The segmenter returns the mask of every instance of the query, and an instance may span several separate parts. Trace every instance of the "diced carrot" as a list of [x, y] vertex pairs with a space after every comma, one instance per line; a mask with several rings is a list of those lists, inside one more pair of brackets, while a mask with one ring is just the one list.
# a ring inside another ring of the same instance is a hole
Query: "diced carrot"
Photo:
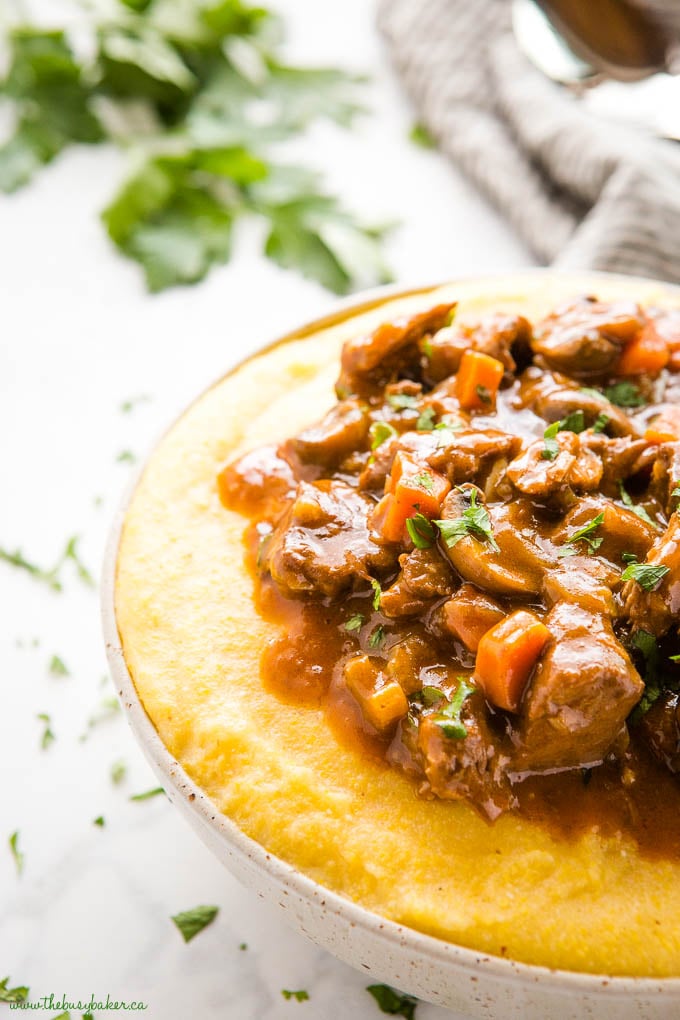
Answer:
[[533, 613], [523, 610], [517, 610], [484, 634], [479, 643], [474, 678], [490, 703], [508, 711], [516, 712], [533, 668], [550, 636], [549, 630]]
[[387, 678], [368, 656], [362, 655], [349, 659], [344, 668], [344, 675], [346, 686], [357, 702], [364, 718], [379, 731], [386, 731], [408, 712], [408, 701], [402, 688], [396, 680]]
[[400, 451], [395, 458], [391, 473], [385, 485], [386, 494], [377, 506], [373, 519], [373, 523], [387, 541], [396, 542], [401, 541], [404, 537], [407, 519], [419, 513], [429, 518], [437, 517], [440, 513], [442, 501], [450, 490], [450, 484], [446, 478], [425, 465], [419, 464], [405, 453]]
[[672, 351], [670, 357], [669, 362], [667, 367], [670, 371], [675, 373], [680, 372], [680, 349], [676, 350], [677, 351]]
[[651, 443], [659, 443], [677, 441], [680, 437], [680, 406], [667, 404], [663, 409], [650, 423], [645, 432], [644, 438]]
[[496, 600], [469, 584], [464, 584], [442, 607], [444, 625], [471, 651], [476, 653], [482, 636], [495, 625], [505, 618], [506, 612]]
[[461, 409], [493, 411], [497, 392], [505, 371], [503, 363], [493, 357], [477, 351], [467, 350], [463, 355], [456, 378], [455, 390]]
[[644, 327], [639, 331], [631, 342], [626, 345], [619, 359], [616, 369], [617, 374], [627, 376], [644, 375], [642, 374], [657, 375], [669, 362], [670, 353], [667, 341], [658, 332], [653, 321], [649, 320]]

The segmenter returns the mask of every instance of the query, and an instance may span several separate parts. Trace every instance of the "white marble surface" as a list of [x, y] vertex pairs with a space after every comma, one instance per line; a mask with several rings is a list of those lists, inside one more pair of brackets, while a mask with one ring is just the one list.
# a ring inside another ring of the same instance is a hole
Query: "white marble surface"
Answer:
[[[375, 1020], [381, 1015], [365, 989], [366, 979], [289, 931], [277, 913], [239, 885], [211, 856], [163, 797], [136, 804], [129, 797], [157, 784], [119, 713], [87, 726], [112, 690], [106, 675], [96, 595], [67, 570], [63, 594], [54, 594], [26, 575], [0, 562], [1, 649], [0, 776], [0, 976], [30, 986], [33, 999], [46, 995], [144, 1000], [149, 1018], [256, 1020], [294, 1018]], [[12, 198], [0, 197], [0, 414], [1, 458], [0, 543], [46, 565], [56, 559], [69, 535], [80, 534], [83, 559], [98, 574], [107, 529], [130, 469], [115, 460], [122, 449], [143, 458], [156, 435], [201, 388], [262, 342], [332, 306], [333, 297], [316, 286], [275, 268], [258, 255], [258, 233], [246, 230], [234, 261], [198, 287], [151, 297], [144, 292], [138, 269], [113, 253], [96, 217], [123, 170], [119, 154], [102, 149], [69, 152], [27, 189]], [[403, 225], [388, 245], [397, 281], [407, 283], [520, 267], [530, 260], [504, 225], [438, 155], [415, 148], [406, 138], [413, 117], [386, 64], [366, 0], [332, 4], [309, 0], [288, 0], [279, 5], [290, 21], [290, 56], [311, 63], [326, 61], [373, 72], [370, 115], [350, 134], [324, 125], [299, 147], [298, 155], [321, 168], [348, 203], [377, 219], [400, 217]], [[203, 902], [221, 907], [216, 922], [185, 946], [169, 917]], [[18, 877], [6, 840], [17, 829], [26, 863]], [[42, 751], [40, 713], [49, 713], [56, 740]], [[444, 1020], [454, 1015], [423, 1002], [416, 1020]], [[127, 764], [127, 778], [117, 787], [110, 780], [111, 764], [120, 758]], [[63, 658], [70, 675], [54, 678], [47, 669], [53, 653]], [[120, 413], [120, 402], [142, 394], [151, 397], [129, 414]], [[308, 990], [309, 1002], [285, 1001], [283, 988]], [[105, 827], [92, 824], [102, 814]]]

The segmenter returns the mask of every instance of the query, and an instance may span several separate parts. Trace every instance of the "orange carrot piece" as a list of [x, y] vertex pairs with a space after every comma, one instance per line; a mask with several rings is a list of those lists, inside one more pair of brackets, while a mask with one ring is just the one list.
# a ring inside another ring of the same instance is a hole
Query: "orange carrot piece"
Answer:
[[461, 408], [468, 410], [493, 410], [498, 389], [504, 374], [504, 365], [499, 360], [478, 351], [468, 350], [463, 355], [456, 378], [455, 391]]
[[670, 357], [669, 362], [667, 367], [670, 371], [675, 373], [680, 372], [680, 349], [672, 351]]
[[378, 527], [383, 537], [388, 541], [397, 542], [404, 538], [407, 519], [420, 512], [430, 519], [439, 516], [442, 502], [451, 487], [447, 479], [427, 466], [418, 463], [406, 454], [400, 451], [395, 458], [390, 476], [386, 483], [386, 494], [376, 508], [374, 521], [379, 520]]
[[667, 365], [670, 355], [668, 344], [666, 339], [659, 334], [653, 321], [648, 321], [631, 342], [626, 345], [619, 359], [616, 369], [617, 374], [626, 376], [647, 374], [656, 375]]
[[667, 404], [663, 409], [650, 423], [645, 432], [644, 438], [649, 442], [654, 444], [677, 441], [680, 437], [680, 406]]
[[532, 670], [550, 636], [549, 630], [533, 613], [523, 610], [517, 610], [484, 634], [479, 643], [474, 678], [489, 702], [503, 709], [513, 712], [517, 711]]

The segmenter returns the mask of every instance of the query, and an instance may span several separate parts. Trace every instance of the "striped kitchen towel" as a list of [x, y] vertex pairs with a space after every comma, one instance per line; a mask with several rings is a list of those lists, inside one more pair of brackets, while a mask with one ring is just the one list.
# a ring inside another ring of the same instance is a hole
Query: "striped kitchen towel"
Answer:
[[514, 42], [508, 0], [379, 0], [378, 21], [395, 65], [423, 123], [442, 148], [506, 216], [540, 261], [562, 268], [604, 270], [649, 276], [680, 283], [680, 143], [657, 139], [652, 133], [594, 115], [576, 96], [549, 81], [526, 60]]

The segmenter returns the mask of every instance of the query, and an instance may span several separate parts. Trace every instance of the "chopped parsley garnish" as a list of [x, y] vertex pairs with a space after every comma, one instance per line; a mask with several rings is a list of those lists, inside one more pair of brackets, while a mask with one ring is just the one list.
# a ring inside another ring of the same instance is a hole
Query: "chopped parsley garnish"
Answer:
[[374, 451], [388, 440], [397, 436], [397, 432], [389, 423], [382, 421], [376, 421], [370, 426], [369, 433], [371, 440], [371, 450]]
[[380, 610], [382, 591], [380, 583], [377, 579], [371, 578], [370, 582], [374, 592], [372, 603], [374, 610]]
[[128, 449], [120, 451], [116, 458], [116, 463], [121, 463], [134, 464], [136, 461], [136, 457], [134, 453]]
[[542, 459], [549, 460], [554, 460], [560, 452], [560, 448], [557, 442], [556, 437], [560, 429], [560, 423], [558, 420], [546, 428], [544, 432], [544, 448], [541, 454]]
[[[88, 729], [90, 729], [117, 716], [121, 710], [120, 702], [114, 695], [103, 697], [96, 712], [89, 718], [87, 723]], [[85, 735], [80, 739], [87, 739]]]
[[470, 506], [463, 511], [460, 517], [454, 520], [434, 520], [446, 544], [450, 548], [454, 547], [463, 538], [471, 536], [483, 541], [488, 541], [496, 553], [501, 551], [494, 537], [490, 517], [486, 507], [477, 504], [477, 490], [473, 488], [465, 491], [470, 492]]
[[638, 562], [638, 558], [636, 554], [627, 552], [622, 552], [621, 557], [622, 561], [627, 564], [632, 563]]
[[427, 407], [420, 413], [416, 423], [416, 429], [419, 431], [433, 431], [436, 415], [435, 410], [431, 407]]
[[428, 129], [420, 122], [415, 122], [410, 129], [408, 136], [410, 141], [421, 148], [432, 149], [436, 147], [435, 141]]
[[299, 1002], [308, 1001], [310, 997], [306, 990], [292, 990], [282, 989], [281, 992], [282, 996], [288, 1001], [294, 999]]
[[431, 707], [445, 698], [444, 692], [438, 687], [431, 685], [425, 685], [416, 697], [418, 697], [426, 707]]
[[655, 590], [669, 571], [670, 567], [663, 565], [656, 565], [631, 562], [622, 573], [621, 578], [624, 581], [633, 580], [639, 584], [645, 591], [650, 592]]
[[570, 538], [566, 540], [566, 544], [573, 544], [579, 541], [584, 541], [587, 545], [591, 554], [597, 550], [601, 545], [603, 541], [603, 537], [599, 536], [591, 537], [593, 532], [604, 522], [604, 512], [601, 512], [588, 523], [574, 533]]
[[406, 520], [406, 525], [407, 531], [415, 547], [419, 549], [426, 549], [431, 547], [434, 543], [436, 539], [436, 530], [433, 524], [423, 513], [418, 513]]
[[25, 986], [19, 986], [12, 988], [8, 988], [9, 979], [9, 975], [0, 981], [0, 1002], [16, 1003], [21, 1002], [25, 1002], [29, 993], [29, 988]]
[[433, 492], [433, 479], [431, 473], [424, 471], [411, 477], [411, 481], [420, 486], [429, 492]]
[[659, 675], [659, 647], [654, 634], [642, 629], [634, 632], [630, 643], [632, 647], [640, 651], [644, 660], [644, 672], [645, 690], [642, 697], [635, 710], [636, 716], [644, 715], [661, 695], [661, 685]]
[[602, 411], [597, 417], [592, 426], [593, 433], [603, 433], [610, 421], [610, 417]]
[[51, 719], [48, 713], [39, 713], [36, 718], [44, 724], [44, 728], [41, 739], [40, 745], [43, 750], [47, 749], [55, 739], [55, 735], [51, 728]]
[[445, 736], [452, 739], [463, 739], [467, 734], [467, 730], [460, 717], [463, 705], [467, 697], [476, 689], [465, 677], [458, 677], [459, 684], [451, 700], [447, 702], [446, 706], [437, 712], [434, 720], [443, 731]]
[[632, 499], [626, 490], [622, 481], [619, 481], [620, 498], [624, 505], [634, 513], [641, 519], [658, 529], [658, 525], [652, 519], [644, 507], [633, 503]]
[[110, 774], [111, 782], [115, 785], [120, 785], [125, 778], [127, 771], [127, 765], [121, 760], [120, 760], [113, 763], [111, 767]]
[[368, 641], [369, 648], [379, 648], [385, 640], [385, 633], [383, 625], [378, 625], [372, 632]]
[[89, 586], [94, 586], [94, 579], [81, 560], [77, 550], [78, 536], [73, 536], [68, 540], [62, 553], [54, 566], [50, 569], [44, 569], [25, 558], [19, 549], [10, 552], [0, 546], [0, 560], [20, 569], [24, 570], [37, 580], [47, 584], [53, 591], [62, 592], [63, 586], [60, 574], [62, 567], [68, 562], [72, 562], [76, 568], [79, 579]]
[[144, 394], [125, 400], [119, 406], [120, 413], [128, 414], [135, 410], [138, 406], [151, 400], [151, 396]]
[[645, 404], [645, 400], [636, 384], [630, 381], [621, 381], [607, 387], [606, 386], [603, 392], [605, 398], [615, 405], [624, 408], [630, 408], [639, 407]]
[[238, 947], [240, 951], [245, 951], [249, 948], [248, 947], [247, 943], [241, 943]]
[[156, 787], [135, 795], [130, 796], [129, 800], [133, 802], [139, 802], [148, 800], [166, 793], [162, 787]]
[[421, 341], [421, 350], [424, 355], [428, 360], [432, 358], [433, 354], [433, 348], [430, 339], [426, 338]]
[[418, 399], [416, 396], [408, 394], [394, 394], [388, 395], [387, 400], [389, 404], [394, 410], [413, 409], [417, 407]]
[[476, 386], [475, 391], [477, 396], [483, 404], [487, 405], [491, 405], [492, 401], [491, 393], [487, 387], [481, 384]]
[[345, 630], [349, 632], [357, 631], [362, 627], [364, 620], [363, 614], [355, 613], [345, 624]]
[[100, 815], [101, 816], [99, 816], [93, 820], [93, 824], [99, 828], [103, 828], [105, 825], [105, 821], [104, 817]]
[[64, 662], [59, 656], [55, 654], [52, 657], [49, 663], [48, 669], [50, 674], [55, 677], [62, 677], [69, 676], [70, 672]]
[[677, 655], [673, 655], [669, 656], [670, 661], [676, 663], [680, 662], [680, 654], [675, 654]]
[[11, 834], [8, 841], [9, 847], [15, 863], [17, 874], [21, 875], [24, 867], [25, 859], [25, 855], [20, 850], [18, 844], [20, 832], [18, 830]]
[[675, 486], [670, 495], [671, 498], [680, 498], [680, 483], [675, 483]]
[[372, 995], [381, 1011], [385, 1014], [402, 1017], [406, 1020], [415, 1020], [415, 1011], [419, 1001], [410, 995], [404, 994], [384, 984], [374, 984], [365, 989]]
[[570, 431], [577, 434], [585, 431], [585, 416], [583, 410], [579, 409], [572, 412], [559, 422], [559, 431]]
[[189, 942], [205, 928], [213, 922], [219, 911], [218, 906], [209, 906], [201, 905], [187, 911], [178, 913], [171, 918], [181, 933], [185, 943]]

